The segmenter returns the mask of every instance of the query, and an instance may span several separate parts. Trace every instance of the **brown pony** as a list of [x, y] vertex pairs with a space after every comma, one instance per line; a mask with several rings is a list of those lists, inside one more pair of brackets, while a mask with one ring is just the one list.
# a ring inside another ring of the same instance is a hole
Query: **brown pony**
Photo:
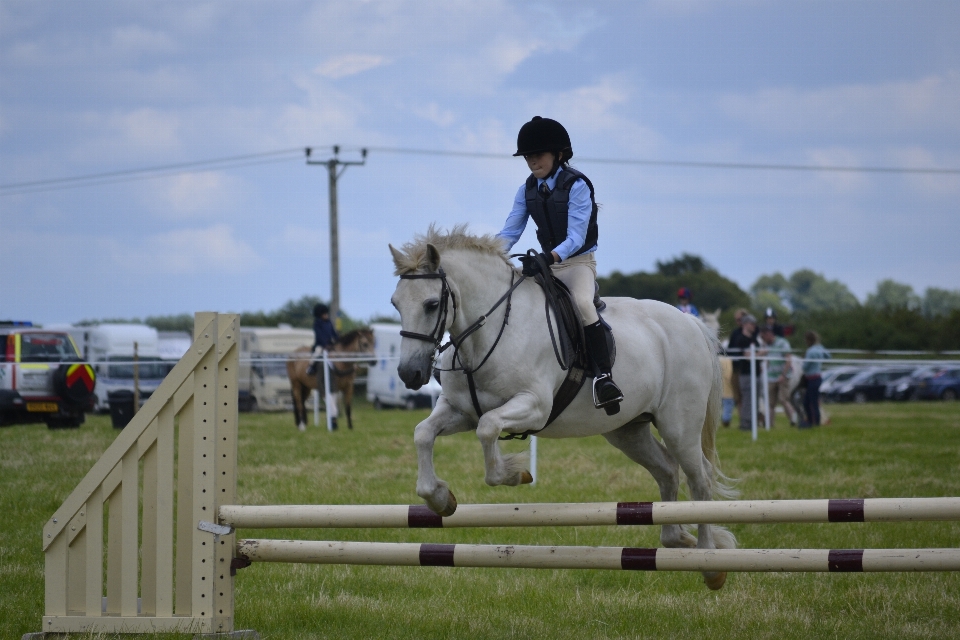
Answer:
[[[302, 347], [293, 352], [286, 364], [293, 399], [295, 423], [302, 432], [306, 427], [306, 419], [305, 400], [310, 391], [316, 389], [323, 390], [322, 365], [318, 365], [319, 375], [312, 375], [307, 373], [311, 359], [311, 349]], [[364, 328], [350, 331], [339, 338], [329, 350], [332, 359], [339, 355], [371, 357], [370, 365], [375, 363], [373, 349], [374, 341], [372, 329]], [[340, 362], [332, 362], [333, 375], [330, 386], [331, 393], [342, 392], [349, 429], [353, 429], [351, 410], [355, 376], [359, 360]], [[333, 429], [338, 428], [335, 416], [332, 420]]]

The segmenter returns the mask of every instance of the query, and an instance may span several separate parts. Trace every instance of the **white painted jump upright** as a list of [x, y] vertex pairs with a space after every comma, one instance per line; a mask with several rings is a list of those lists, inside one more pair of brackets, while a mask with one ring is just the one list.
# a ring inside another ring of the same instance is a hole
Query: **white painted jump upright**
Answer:
[[238, 314], [197, 313], [193, 345], [44, 527], [45, 579], [45, 609], [42, 632], [149, 633], [173, 631], [210, 633], [233, 630], [233, 579], [228, 568], [234, 553], [234, 535], [217, 536], [197, 529], [198, 521], [214, 519], [220, 505], [236, 501]]

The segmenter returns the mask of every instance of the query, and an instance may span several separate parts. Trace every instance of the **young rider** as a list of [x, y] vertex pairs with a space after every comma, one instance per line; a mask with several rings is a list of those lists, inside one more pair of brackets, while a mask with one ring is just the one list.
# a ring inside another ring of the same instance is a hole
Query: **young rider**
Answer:
[[[315, 340], [312, 350], [314, 354], [319, 356], [321, 350], [326, 350], [336, 342], [338, 335], [329, 315], [329, 307], [322, 303], [317, 303], [314, 307], [313, 311], [314, 319], [313, 328]], [[318, 363], [318, 359], [314, 359], [308, 369], [308, 375], [314, 375], [317, 373]]]
[[699, 318], [700, 316], [699, 312], [696, 306], [692, 304], [692, 295], [689, 288], [685, 287], [681, 287], [677, 292], [678, 302], [676, 306], [682, 312], [687, 313]]
[[[532, 173], [518, 190], [503, 229], [498, 234], [509, 251], [520, 238], [529, 218], [533, 218], [542, 250], [541, 256], [550, 267], [552, 274], [564, 283], [571, 292], [582, 318], [587, 346], [600, 373], [594, 381], [594, 402], [598, 408], [610, 405], [611, 410], [624, 398], [611, 376], [610, 356], [603, 327], [594, 304], [596, 265], [594, 254], [598, 245], [597, 207], [592, 184], [588, 178], [567, 164], [573, 155], [571, 141], [565, 128], [557, 121], [537, 116], [521, 127], [517, 140], [517, 151], [514, 156], [523, 156]], [[538, 262], [522, 259], [524, 275], [535, 275], [539, 270]]]

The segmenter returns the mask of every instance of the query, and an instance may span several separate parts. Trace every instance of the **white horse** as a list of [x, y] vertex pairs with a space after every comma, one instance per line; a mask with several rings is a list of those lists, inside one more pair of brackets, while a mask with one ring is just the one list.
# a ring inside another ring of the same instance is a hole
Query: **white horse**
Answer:
[[[682, 469], [693, 501], [735, 496], [718, 467], [714, 439], [720, 412], [721, 385], [717, 337], [698, 320], [660, 301], [608, 298], [603, 316], [617, 335], [617, 357], [612, 374], [625, 395], [619, 414], [610, 416], [594, 407], [589, 380], [562, 414], [544, 430], [555, 396], [567, 373], [559, 368], [545, 320], [543, 290], [532, 280], [522, 280], [507, 300], [505, 295], [520, 278], [495, 236], [470, 236], [461, 225], [444, 234], [432, 227], [399, 251], [390, 247], [400, 280], [391, 301], [400, 314], [403, 332], [398, 373], [408, 388], [419, 389], [433, 373], [435, 349], [446, 329], [459, 345], [455, 371], [454, 347], [443, 351], [440, 360], [442, 392], [432, 413], [414, 429], [419, 469], [416, 493], [439, 515], [451, 515], [458, 505], [446, 482], [437, 477], [432, 460], [436, 437], [475, 430], [485, 457], [485, 480], [490, 486], [530, 483], [526, 454], [502, 455], [498, 442], [500, 435], [533, 432], [548, 439], [602, 435], [631, 459], [649, 470], [656, 480], [662, 501], [676, 501]], [[737, 541], [727, 529], [701, 523], [695, 539], [687, 527], [662, 525], [660, 541], [665, 547], [734, 548]], [[482, 417], [478, 417], [462, 365], [472, 370]], [[704, 580], [711, 589], [721, 589], [727, 574], [705, 571]], [[651, 434], [651, 423], [657, 427], [662, 443]], [[485, 315], [482, 328], [468, 332]]]

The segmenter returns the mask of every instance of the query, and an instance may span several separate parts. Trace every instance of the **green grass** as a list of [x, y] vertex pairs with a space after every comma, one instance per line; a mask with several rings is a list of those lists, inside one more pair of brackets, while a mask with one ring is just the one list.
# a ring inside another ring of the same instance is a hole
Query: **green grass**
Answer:
[[[960, 574], [731, 574], [722, 592], [707, 591], [698, 573], [366, 567], [255, 564], [237, 574], [236, 629], [255, 628], [266, 638], [704, 638], [960, 638]], [[960, 404], [924, 403], [831, 406], [832, 424], [803, 432], [781, 426], [751, 442], [748, 433], [724, 428], [717, 439], [724, 470], [737, 479], [744, 499], [960, 496]], [[355, 411], [356, 430], [296, 432], [290, 414], [240, 414], [239, 502], [243, 504], [316, 503], [415, 503], [416, 462], [411, 432], [426, 411], [375, 411], [362, 403]], [[39, 630], [43, 606], [41, 528], [116, 435], [107, 417], [95, 416], [76, 431], [49, 431], [41, 424], [0, 429], [0, 594], [0, 639]], [[474, 435], [439, 439], [435, 456], [439, 475], [449, 481], [460, 503], [615, 501], [657, 500], [657, 488], [649, 475], [599, 438], [540, 442], [539, 478], [536, 486], [490, 488], [483, 482], [482, 455]], [[733, 525], [743, 548], [960, 547], [960, 523]], [[416, 530], [250, 531], [256, 537], [430, 542], [658, 546], [657, 528], [582, 527], [578, 528]], [[523, 450], [525, 443], [505, 443], [506, 450]]]

